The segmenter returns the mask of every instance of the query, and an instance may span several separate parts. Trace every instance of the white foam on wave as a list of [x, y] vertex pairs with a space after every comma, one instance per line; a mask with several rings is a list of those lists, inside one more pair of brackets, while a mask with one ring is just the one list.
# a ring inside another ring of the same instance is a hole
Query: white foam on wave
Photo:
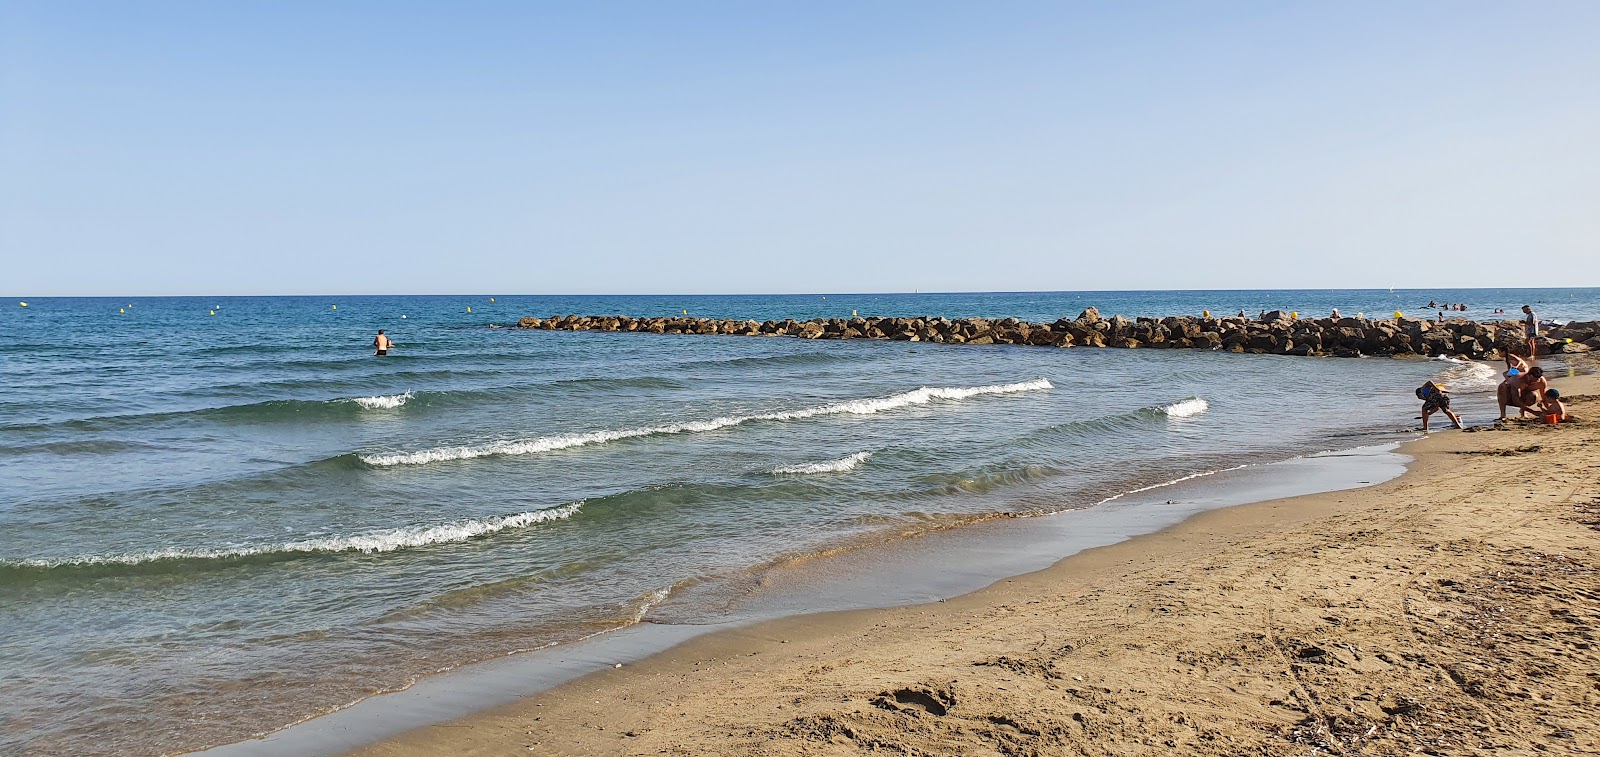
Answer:
[[349, 401], [353, 402], [366, 409], [392, 409], [400, 407], [413, 398], [414, 393], [409, 391], [402, 394], [353, 398]]
[[1204, 398], [1192, 397], [1165, 406], [1161, 408], [1169, 417], [1176, 418], [1190, 417], [1206, 413], [1209, 409], [1209, 404]]
[[1102, 505], [1133, 494], [1137, 494], [1171, 486], [1198, 478], [1215, 475], [1219, 473], [1235, 471], [1247, 467], [1245, 464], [1232, 467], [1194, 473], [1183, 476], [1167, 481], [1134, 489], [1107, 497], [1099, 501], [1095, 505]]
[[1442, 369], [1435, 377], [1435, 382], [1444, 385], [1447, 390], [1454, 392], [1487, 391], [1496, 388], [1503, 377], [1499, 369], [1493, 365], [1479, 362], [1458, 360], [1451, 359], [1449, 366]]
[[258, 546], [215, 549], [176, 549], [108, 555], [92, 555], [68, 558], [19, 560], [0, 563], [20, 567], [49, 568], [70, 565], [133, 565], [168, 560], [233, 558], [272, 554], [305, 554], [351, 552], [380, 553], [430, 545], [461, 542], [503, 531], [525, 528], [542, 523], [570, 518], [581, 509], [582, 503], [578, 502], [559, 507], [431, 526], [417, 526], [383, 530], [365, 534], [325, 537]]
[[863, 451], [839, 459], [791, 466], [782, 466], [772, 469], [773, 474], [809, 474], [846, 472], [854, 469], [870, 457], [872, 453]]
[[925, 387], [885, 397], [846, 401], [808, 408], [743, 416], [727, 416], [701, 421], [692, 421], [659, 426], [556, 435], [528, 440], [500, 441], [485, 444], [442, 447], [412, 452], [360, 455], [361, 462], [376, 466], [414, 465], [501, 455], [508, 456], [532, 454], [647, 436], [714, 431], [755, 421], [783, 421], [842, 414], [868, 415], [913, 405], [926, 404], [936, 399], [955, 400], [981, 395], [1018, 393], [1054, 388], [1048, 380], [1038, 379], [1010, 384], [969, 387]]

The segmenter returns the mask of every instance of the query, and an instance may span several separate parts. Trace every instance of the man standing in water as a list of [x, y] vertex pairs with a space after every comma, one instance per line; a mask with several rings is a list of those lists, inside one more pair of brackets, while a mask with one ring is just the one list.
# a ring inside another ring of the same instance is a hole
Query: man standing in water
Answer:
[[1537, 318], [1530, 305], [1524, 305], [1521, 310], [1525, 315], [1523, 323], [1529, 354], [1529, 363], [1537, 361], [1537, 346], [1536, 341], [1539, 335], [1539, 327]]
[[373, 343], [374, 353], [375, 356], [386, 356], [393, 345], [392, 341], [386, 336], [384, 330], [379, 329]]

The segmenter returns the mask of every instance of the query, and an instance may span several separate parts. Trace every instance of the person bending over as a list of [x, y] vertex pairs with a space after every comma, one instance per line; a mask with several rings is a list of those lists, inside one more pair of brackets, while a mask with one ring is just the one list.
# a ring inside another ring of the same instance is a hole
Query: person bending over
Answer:
[[1430, 381], [1416, 390], [1416, 396], [1423, 401], [1422, 413], [1421, 418], [1423, 431], [1428, 432], [1430, 417], [1434, 412], [1443, 412], [1454, 424], [1457, 429], [1463, 428], [1460, 418], [1450, 408], [1450, 399], [1443, 388]]
[[1542, 368], [1537, 366], [1511, 376], [1511, 370], [1507, 370], [1508, 378], [1496, 389], [1501, 421], [1505, 419], [1507, 408], [1513, 405], [1519, 408], [1519, 417], [1529, 414], [1536, 414], [1536, 408], [1545, 392], [1549, 387]]

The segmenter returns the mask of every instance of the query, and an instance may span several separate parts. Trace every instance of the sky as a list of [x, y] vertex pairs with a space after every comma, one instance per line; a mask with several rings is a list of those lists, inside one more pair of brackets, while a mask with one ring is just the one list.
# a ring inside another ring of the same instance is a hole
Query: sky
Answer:
[[1572, 2], [706, 2], [16, 2], [0, 0], [0, 292], [17, 296], [352, 293], [782, 293], [1369, 287], [1600, 286], [1600, 2]]

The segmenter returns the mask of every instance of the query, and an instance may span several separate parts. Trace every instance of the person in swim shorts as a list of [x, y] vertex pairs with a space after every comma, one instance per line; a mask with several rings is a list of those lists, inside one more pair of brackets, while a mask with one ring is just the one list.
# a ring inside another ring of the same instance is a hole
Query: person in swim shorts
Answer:
[[1523, 324], [1530, 361], [1537, 361], [1537, 345], [1536, 341], [1539, 336], [1539, 324], [1535, 313], [1530, 305], [1524, 305], [1521, 310], [1525, 315]]
[[1429, 431], [1429, 420], [1431, 415], [1436, 412], [1443, 412], [1454, 424], [1457, 429], [1463, 428], [1460, 418], [1450, 408], [1450, 399], [1443, 388], [1430, 381], [1416, 390], [1416, 394], [1423, 402], [1421, 419], [1423, 432]]
[[1519, 417], [1528, 414], [1536, 414], [1536, 409], [1544, 393], [1549, 387], [1542, 368], [1537, 366], [1524, 371], [1520, 371], [1513, 376], [1514, 368], [1507, 371], [1507, 380], [1501, 383], [1497, 390], [1497, 398], [1500, 410], [1500, 419], [1505, 420], [1508, 406], [1516, 405], [1520, 410]]
[[386, 336], [384, 330], [379, 329], [373, 343], [374, 353], [375, 356], [386, 356], [393, 345], [392, 341]]

